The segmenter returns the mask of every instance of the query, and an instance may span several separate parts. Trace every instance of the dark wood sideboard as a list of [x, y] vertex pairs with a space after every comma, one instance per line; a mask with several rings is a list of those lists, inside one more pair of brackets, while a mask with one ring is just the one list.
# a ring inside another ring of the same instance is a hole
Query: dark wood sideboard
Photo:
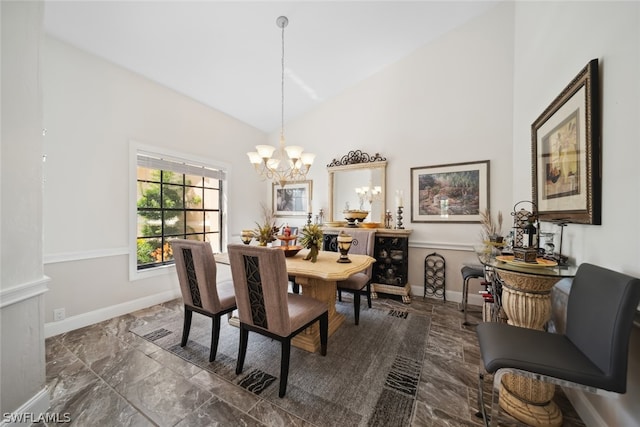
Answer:
[[[377, 228], [369, 230], [375, 231], [375, 238], [374, 257], [376, 261], [373, 267], [372, 290], [372, 298], [378, 298], [378, 293], [402, 296], [403, 303], [410, 303], [410, 286], [408, 282], [408, 253], [409, 247], [408, 243], [411, 230], [407, 229], [393, 229]], [[342, 229], [347, 233], [355, 229], [347, 227], [323, 227], [323, 250], [337, 251], [337, 236]]]

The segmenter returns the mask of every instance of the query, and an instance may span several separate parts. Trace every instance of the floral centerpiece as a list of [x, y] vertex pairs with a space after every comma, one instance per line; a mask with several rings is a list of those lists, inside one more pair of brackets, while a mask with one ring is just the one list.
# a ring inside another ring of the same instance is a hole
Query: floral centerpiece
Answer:
[[304, 259], [306, 260], [310, 260], [316, 263], [319, 250], [322, 243], [323, 234], [322, 230], [318, 224], [308, 224], [303, 227], [300, 239], [300, 244], [304, 247], [309, 249], [309, 253], [307, 255]]

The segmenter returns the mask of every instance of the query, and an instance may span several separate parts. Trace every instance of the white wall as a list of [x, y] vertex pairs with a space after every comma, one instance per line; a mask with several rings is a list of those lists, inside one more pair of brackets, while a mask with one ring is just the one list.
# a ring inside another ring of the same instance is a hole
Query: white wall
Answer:
[[[319, 154], [312, 170], [314, 212], [328, 207], [326, 163], [354, 148], [387, 157], [387, 207], [394, 207], [393, 191], [400, 189], [410, 195], [410, 167], [491, 160], [490, 207], [508, 215], [516, 201], [530, 198], [530, 125], [590, 58], [600, 58], [603, 88], [603, 226], [570, 225], [566, 229], [566, 251], [579, 262], [590, 261], [640, 277], [640, 229], [633, 224], [640, 202], [640, 173], [637, 167], [640, 113], [639, 61], [640, 15], [638, 2], [505, 2], [459, 29], [453, 31], [325, 103], [307, 115], [286, 125], [286, 139]], [[124, 310], [130, 300], [148, 298], [178, 287], [169, 277], [131, 283], [127, 276], [127, 191], [128, 139], [232, 163], [229, 232], [252, 227], [261, 202], [270, 203], [270, 185], [258, 182], [244, 153], [267, 138], [260, 132], [155, 84], [50, 38], [44, 44], [44, 107], [48, 161], [45, 169], [44, 235], [45, 271], [53, 280], [45, 303], [49, 322], [52, 309], [65, 304], [69, 316], [120, 304]], [[409, 280], [418, 296], [422, 294], [424, 255], [436, 250], [447, 259], [447, 289], [455, 294], [461, 289], [460, 264], [476, 258], [470, 250], [480, 231], [477, 224], [410, 223], [408, 209], [404, 226], [412, 229]], [[595, 424], [634, 425], [640, 417], [633, 405], [640, 395], [640, 341], [635, 329], [628, 395], [607, 399], [579, 396], [583, 410]], [[267, 139], [277, 143], [276, 133]]]
[[[423, 296], [424, 257], [435, 250], [447, 259], [446, 286], [451, 298], [458, 297], [462, 287], [460, 269], [461, 262], [478, 262], [471, 248], [479, 239], [480, 229], [478, 224], [411, 223], [409, 206], [410, 184], [410, 168], [464, 162], [490, 160], [490, 207], [495, 212], [501, 210], [507, 218], [513, 208], [512, 187], [513, 41], [513, 4], [505, 3], [458, 29], [447, 34], [336, 97], [325, 102], [310, 113], [286, 126], [288, 139], [318, 153], [312, 176], [314, 183], [314, 210], [328, 207], [327, 172], [325, 166], [334, 158], [338, 158], [351, 150], [360, 149], [373, 155], [376, 151], [388, 159], [386, 208], [395, 211], [395, 190], [403, 190], [405, 201], [404, 228], [412, 228], [409, 280], [416, 294]], [[272, 142], [278, 137], [270, 134]]]
[[42, 35], [43, 2], [0, 2], [2, 67], [1, 72], [2, 105], [0, 202], [1, 206], [0, 225], [1, 246], [0, 281], [0, 412], [4, 414], [14, 412], [29, 412], [37, 414], [47, 409], [49, 400], [45, 387], [43, 294], [47, 289], [47, 278], [43, 276], [42, 255], [42, 122], [39, 49]]
[[[270, 200], [270, 194], [264, 191], [265, 185], [259, 182], [244, 152], [266, 140], [266, 136], [258, 130], [164, 87], [50, 37], [46, 37], [43, 46], [44, 123], [48, 131], [45, 142], [44, 237], [45, 271], [52, 280], [46, 298], [46, 321], [51, 322], [55, 308], [65, 308], [68, 319], [76, 327], [89, 320], [101, 320], [99, 316], [84, 320], [77, 317], [110, 307], [122, 311], [131, 309], [130, 301], [139, 300], [143, 304], [152, 304], [180, 294], [177, 279], [172, 267], [163, 275], [133, 282], [129, 280], [129, 184], [130, 140], [200, 158], [212, 159], [232, 165], [229, 180], [229, 211], [234, 214], [228, 218], [229, 239], [238, 241], [239, 230], [252, 226], [261, 201]], [[111, 311], [100, 316], [119, 314]]]
[[[636, 2], [516, 2], [515, 13], [514, 120], [513, 128], [514, 164], [530, 164], [530, 127], [533, 122], [572, 79], [591, 59], [598, 58], [600, 63], [602, 104], [602, 226], [569, 224], [565, 229], [566, 252], [579, 263], [589, 262], [640, 277], [640, 230], [635, 224], [640, 206], [640, 170], [637, 166], [640, 147], [640, 3]], [[587, 399], [586, 410], [580, 415], [593, 415], [593, 424], [612, 425], [640, 425], [640, 330], [634, 328], [630, 357], [628, 393], [607, 398], [586, 394], [579, 399]], [[514, 199], [528, 197], [531, 187], [529, 168], [514, 168]]]

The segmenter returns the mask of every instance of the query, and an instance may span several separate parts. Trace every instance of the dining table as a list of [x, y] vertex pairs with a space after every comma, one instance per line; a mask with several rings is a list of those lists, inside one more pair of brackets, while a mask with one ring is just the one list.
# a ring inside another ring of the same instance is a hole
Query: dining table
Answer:
[[[351, 263], [337, 262], [340, 257], [339, 253], [331, 251], [319, 251], [316, 262], [304, 259], [309, 250], [305, 248], [293, 256], [285, 257], [287, 272], [290, 277], [295, 277], [295, 282], [300, 285], [301, 293], [327, 303], [329, 321], [328, 332], [330, 337], [341, 326], [345, 319], [344, 315], [336, 311], [337, 282], [346, 279], [352, 275], [364, 270], [375, 262], [375, 258], [367, 255], [349, 254], [348, 257]], [[292, 339], [292, 345], [310, 352], [317, 352], [320, 348], [319, 326], [315, 323]], [[229, 258], [227, 253], [214, 254], [216, 262], [229, 265]], [[232, 317], [229, 323], [238, 325], [237, 317]], [[272, 250], [281, 250], [275, 246]]]

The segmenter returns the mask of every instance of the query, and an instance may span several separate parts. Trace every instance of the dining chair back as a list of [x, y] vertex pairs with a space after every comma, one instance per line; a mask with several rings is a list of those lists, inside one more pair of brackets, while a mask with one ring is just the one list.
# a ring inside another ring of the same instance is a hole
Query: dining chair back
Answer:
[[[580, 265], [573, 280], [567, 302], [566, 333], [560, 334], [514, 326], [503, 323], [490, 322], [479, 324], [476, 329], [481, 353], [481, 365], [479, 387], [479, 407], [487, 424], [497, 425], [499, 406], [497, 402], [501, 378], [506, 373], [513, 373], [558, 385], [575, 388], [598, 394], [604, 391], [626, 393], [629, 340], [638, 303], [640, 299], [640, 279], [591, 264], [584, 263]], [[492, 414], [487, 418], [482, 398], [484, 370], [493, 374], [493, 387]]]
[[196, 241], [181, 239], [174, 239], [170, 243], [173, 253], [185, 311], [181, 346], [184, 347], [187, 343], [190, 330], [193, 311], [212, 318], [212, 335], [209, 361], [214, 361], [216, 356], [220, 329], [221, 316], [231, 312], [237, 308], [232, 280], [217, 281], [217, 268], [211, 245], [207, 242]]
[[283, 397], [286, 392], [289, 366], [291, 339], [296, 335], [316, 322], [319, 322], [321, 349], [321, 354], [326, 356], [328, 335], [328, 306], [324, 303], [308, 296], [288, 293], [288, 277], [284, 252], [273, 248], [235, 244], [228, 244], [228, 250], [240, 321], [240, 340], [236, 371], [239, 376], [242, 372], [248, 344], [248, 332], [255, 332], [280, 341], [282, 350], [281, 359], [279, 396]]
[[[337, 282], [338, 298], [341, 302], [342, 291], [353, 293], [354, 310], [355, 324], [359, 325], [359, 319], [361, 300], [361, 295], [364, 294], [367, 298], [368, 307], [372, 308], [371, 299], [371, 283], [373, 268], [374, 263], [362, 272], [354, 274], [347, 279]], [[375, 236], [375, 230], [356, 230], [347, 232], [353, 239], [349, 253], [374, 256]]]

